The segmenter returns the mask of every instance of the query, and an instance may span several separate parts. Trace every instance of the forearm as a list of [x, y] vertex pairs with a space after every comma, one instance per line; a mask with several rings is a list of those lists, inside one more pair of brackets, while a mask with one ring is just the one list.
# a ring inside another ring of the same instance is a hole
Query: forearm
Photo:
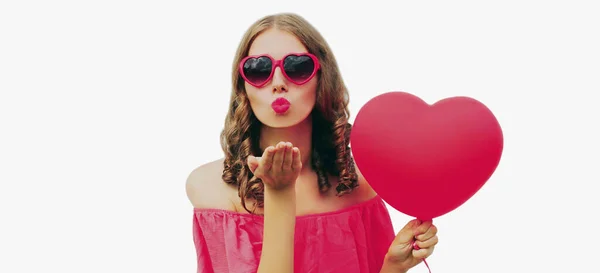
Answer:
[[258, 269], [258, 273], [276, 272], [287, 273], [292, 273], [294, 266], [294, 243], [296, 199], [295, 190], [293, 187], [290, 189], [274, 191], [274, 190], [265, 189], [264, 198], [264, 224], [262, 252], [260, 262]]

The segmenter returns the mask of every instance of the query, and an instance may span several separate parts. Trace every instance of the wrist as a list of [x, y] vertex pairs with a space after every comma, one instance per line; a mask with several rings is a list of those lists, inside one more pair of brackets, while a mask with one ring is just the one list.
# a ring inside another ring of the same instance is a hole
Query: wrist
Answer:
[[270, 187], [265, 187], [264, 191], [264, 195], [265, 207], [271, 204], [276, 204], [274, 205], [282, 209], [289, 208], [295, 208], [296, 195], [295, 188], [293, 187], [279, 188], [275, 189]]
[[403, 266], [398, 262], [387, 255], [386, 255], [383, 262], [382, 268], [380, 272], [381, 273], [407, 273], [408, 269]]
[[267, 185], [269, 184], [264, 184], [264, 194], [277, 195], [295, 196], [295, 185], [293, 184], [284, 186], [274, 187]]

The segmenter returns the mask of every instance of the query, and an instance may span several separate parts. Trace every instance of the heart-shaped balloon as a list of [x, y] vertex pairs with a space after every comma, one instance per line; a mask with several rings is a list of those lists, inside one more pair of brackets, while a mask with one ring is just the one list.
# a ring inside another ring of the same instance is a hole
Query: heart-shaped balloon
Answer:
[[389, 205], [401, 212], [422, 220], [430, 220], [445, 214], [457, 208], [469, 199], [487, 182], [498, 166], [503, 150], [503, 135], [499, 123], [491, 111], [479, 101], [468, 97], [454, 97], [441, 100], [431, 106], [418, 97], [405, 92], [389, 92], [375, 97], [366, 103], [357, 114], [351, 134], [351, 145], [353, 156], [358, 168], [371, 186]]

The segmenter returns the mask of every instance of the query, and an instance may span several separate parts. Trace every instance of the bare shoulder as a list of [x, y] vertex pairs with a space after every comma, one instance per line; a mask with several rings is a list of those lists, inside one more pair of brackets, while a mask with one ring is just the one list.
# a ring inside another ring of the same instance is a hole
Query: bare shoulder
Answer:
[[200, 166], [191, 171], [186, 181], [186, 193], [189, 200], [194, 207], [195, 208], [210, 208], [230, 210], [236, 210], [231, 196], [236, 194], [234, 188], [223, 181], [221, 176], [223, 171], [223, 159], [219, 159]]
[[362, 196], [359, 198], [363, 201], [369, 200], [377, 196], [377, 194], [373, 189], [368, 182], [364, 177], [360, 171], [357, 165], [355, 163], [355, 170], [357, 175], [358, 181], [358, 188], [356, 189], [359, 196]]

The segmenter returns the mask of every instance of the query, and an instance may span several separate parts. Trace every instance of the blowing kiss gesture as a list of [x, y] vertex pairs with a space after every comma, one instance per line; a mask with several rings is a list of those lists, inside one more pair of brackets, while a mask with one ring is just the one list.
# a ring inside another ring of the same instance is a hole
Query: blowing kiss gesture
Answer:
[[280, 142], [275, 147], [271, 146], [265, 149], [262, 157], [249, 156], [248, 161], [249, 168], [254, 175], [262, 180], [266, 188], [277, 190], [286, 189], [290, 186], [294, 185], [302, 167], [300, 151], [297, 147], [293, 147], [291, 143], [287, 142]]
[[[293, 230], [294, 225], [295, 197], [295, 183], [302, 167], [300, 151], [290, 143], [280, 142], [275, 147], [271, 146], [265, 149], [262, 157], [249, 156], [248, 165], [253, 174], [264, 182], [265, 190], [265, 202], [271, 204], [265, 204], [265, 215], [274, 215], [266, 218], [266, 230], [272, 228], [274, 232], [265, 232], [265, 239], [270, 247], [263, 252], [262, 257], [275, 259], [261, 259], [260, 272], [269, 272], [273, 270], [287, 271], [292, 269], [285, 266], [281, 267], [280, 265], [293, 263], [293, 233], [285, 234], [284, 230]], [[398, 233], [389, 248], [380, 273], [404, 273], [421, 262], [432, 254], [435, 246], [438, 242], [437, 229], [430, 221], [422, 222], [418, 220], [411, 220]], [[262, 262], [263, 260], [270, 261], [279, 260], [277, 261], [287, 260], [287, 262], [272, 264]], [[287, 247], [282, 247], [282, 241], [287, 241]], [[282, 230], [281, 226], [289, 226]]]
[[299, 149], [288, 142], [280, 142], [275, 147], [271, 146], [265, 149], [262, 157], [248, 156], [248, 166], [255, 176], [261, 179], [264, 184], [264, 230], [263, 245], [260, 262], [257, 273], [263, 273], [278, 272], [285, 273], [294, 271], [294, 236], [296, 205], [295, 184], [302, 168], [301, 158]]

